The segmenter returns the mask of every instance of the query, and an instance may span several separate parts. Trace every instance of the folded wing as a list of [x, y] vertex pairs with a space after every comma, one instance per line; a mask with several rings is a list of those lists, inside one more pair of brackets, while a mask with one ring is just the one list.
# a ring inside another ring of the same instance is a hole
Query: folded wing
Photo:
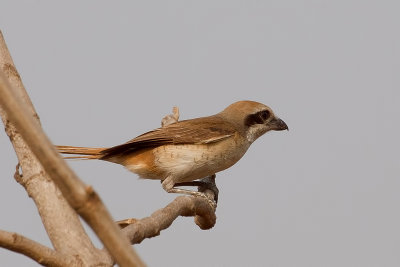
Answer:
[[207, 117], [177, 122], [161, 128], [159, 128], [143, 134], [123, 144], [106, 149], [100, 152], [103, 154], [102, 159], [106, 159], [113, 156], [131, 153], [142, 149], [164, 145], [171, 144], [177, 145], [182, 144], [204, 144], [216, 142], [223, 140], [235, 134], [235, 129], [233, 125], [220, 118], [215, 116]]

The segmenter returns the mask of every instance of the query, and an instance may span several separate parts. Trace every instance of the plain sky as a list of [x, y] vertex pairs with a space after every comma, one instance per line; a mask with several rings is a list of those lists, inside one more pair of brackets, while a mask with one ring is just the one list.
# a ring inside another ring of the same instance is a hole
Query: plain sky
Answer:
[[[363, 266], [400, 266], [400, 125], [400, 30], [399, 1], [318, 0], [222, 1], [23, 1], [2, 0], [0, 4], [0, 26], [18, 70], [38, 112], [45, 131], [55, 144], [83, 146], [113, 146], [159, 126], [161, 118], [175, 105], [180, 106], [181, 120], [214, 114], [237, 100], [250, 99], [268, 104], [288, 125], [291, 131], [269, 133], [255, 142], [241, 161], [231, 168], [217, 175], [220, 197], [215, 228], [207, 231], [200, 230], [190, 218], [179, 218], [159, 236], [134, 247], [149, 266], [274, 266], [278, 267]], [[157, 181], [141, 180], [118, 165], [98, 161], [74, 161], [69, 163], [83, 181], [93, 186], [117, 220], [133, 217], [141, 218], [168, 204], [175, 196], [165, 193]], [[33, 203], [24, 190], [13, 178], [16, 158], [5, 132], [0, 130], [0, 229], [19, 232], [46, 245], [50, 244]], [[0, 248], [0, 266], [38, 266], [31, 259]]]

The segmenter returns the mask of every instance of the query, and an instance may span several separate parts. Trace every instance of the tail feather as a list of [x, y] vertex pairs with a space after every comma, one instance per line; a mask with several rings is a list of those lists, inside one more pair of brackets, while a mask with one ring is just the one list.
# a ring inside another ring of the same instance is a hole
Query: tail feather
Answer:
[[106, 148], [97, 148], [83, 147], [63, 146], [56, 146], [58, 152], [62, 154], [67, 154], [80, 155], [82, 156], [69, 156], [64, 158], [67, 159], [99, 159], [103, 156], [102, 151], [106, 150], [104, 149]]

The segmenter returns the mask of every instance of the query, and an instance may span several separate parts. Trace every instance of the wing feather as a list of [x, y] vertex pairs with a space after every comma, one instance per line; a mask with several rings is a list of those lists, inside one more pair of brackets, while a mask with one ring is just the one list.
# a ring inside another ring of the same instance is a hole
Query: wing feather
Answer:
[[216, 116], [212, 116], [210, 117], [199, 118], [190, 120], [180, 121], [161, 128], [156, 129], [143, 134], [123, 144], [106, 149], [102, 151], [103, 157], [101, 158], [108, 158], [117, 155], [131, 153], [143, 149], [170, 144], [206, 144], [221, 141], [235, 134], [235, 129], [233, 125]]

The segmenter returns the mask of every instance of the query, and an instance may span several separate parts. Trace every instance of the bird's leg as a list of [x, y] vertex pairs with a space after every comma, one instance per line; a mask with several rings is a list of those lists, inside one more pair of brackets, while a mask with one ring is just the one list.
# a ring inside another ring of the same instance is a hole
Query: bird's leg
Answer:
[[[175, 184], [171, 179], [168, 179], [169, 177], [162, 181], [162, 185], [164, 190], [169, 193], [176, 193], [188, 195], [201, 197], [205, 198], [211, 207], [215, 210], [217, 204], [214, 200], [209, 198], [204, 192], [195, 191], [184, 189], [178, 188], [175, 186], [179, 186], [180, 183]], [[195, 186], [198, 185], [197, 183]], [[201, 181], [196, 181], [199, 182]]]

